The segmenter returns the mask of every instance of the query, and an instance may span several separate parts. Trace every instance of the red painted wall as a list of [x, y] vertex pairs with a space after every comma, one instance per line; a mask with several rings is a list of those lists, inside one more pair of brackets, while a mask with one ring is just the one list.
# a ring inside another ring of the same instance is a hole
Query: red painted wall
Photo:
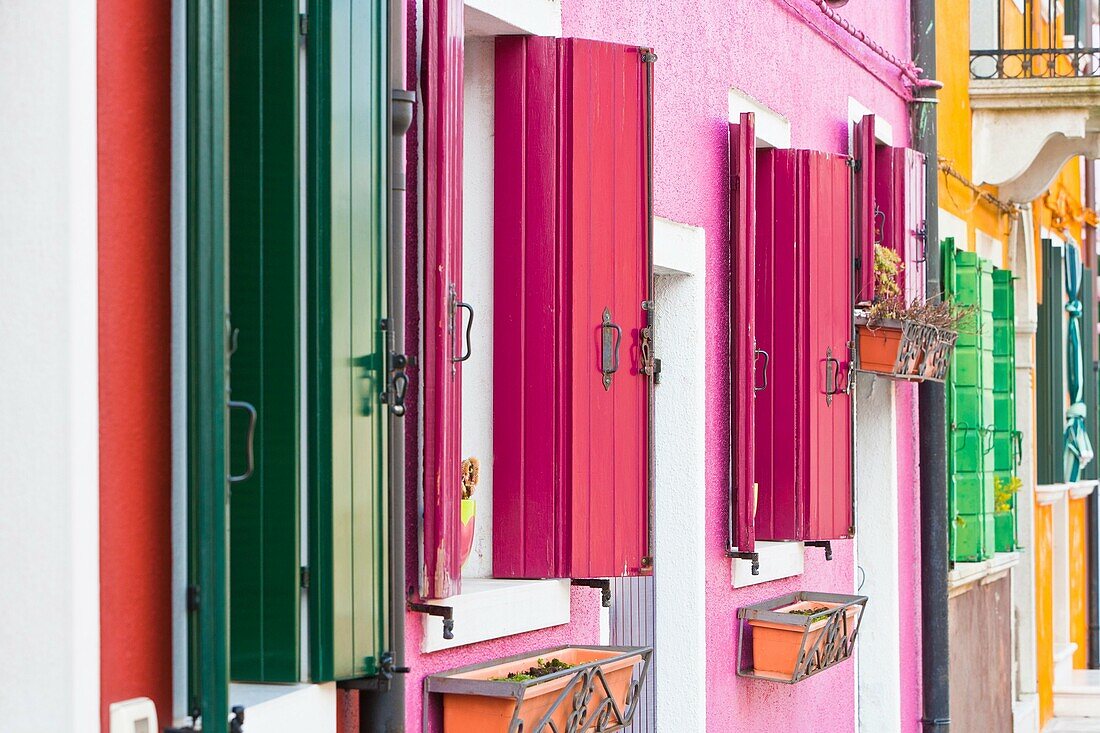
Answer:
[[170, 100], [171, 4], [162, 0], [100, 0], [98, 4], [98, 94], [100, 466], [101, 694], [104, 731], [108, 704], [140, 695], [154, 699], [162, 724], [171, 723], [171, 587], [170, 497], [171, 488], [170, 385]]

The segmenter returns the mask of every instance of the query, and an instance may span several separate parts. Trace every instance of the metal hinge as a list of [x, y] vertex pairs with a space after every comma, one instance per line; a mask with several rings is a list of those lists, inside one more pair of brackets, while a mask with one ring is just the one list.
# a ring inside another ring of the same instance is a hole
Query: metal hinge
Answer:
[[395, 416], [402, 417], [406, 411], [405, 401], [408, 387], [408, 376], [405, 370], [411, 361], [405, 354], [390, 352], [388, 360], [388, 375], [386, 387], [380, 396], [380, 402], [389, 405], [390, 410]]
[[641, 54], [641, 59], [643, 63], [652, 63], [656, 62], [658, 58], [656, 54], [651, 51], [643, 51]]
[[848, 158], [846, 162], [849, 168], [853, 170], [853, 172], [858, 173], [862, 170], [862, 161], [858, 159], [854, 158]]
[[189, 585], [186, 589], [186, 605], [187, 611], [192, 612], [198, 611], [200, 606], [199, 597], [199, 588], [195, 585]]
[[653, 380], [655, 384], [659, 382], [661, 369], [660, 360], [653, 355], [652, 327], [648, 326], [641, 329], [641, 364], [639, 370], [641, 374], [650, 376]]
[[862, 256], [856, 256], [853, 261], [855, 270], [862, 270]]
[[307, 13], [300, 13], [299, 18], [299, 32], [301, 36], [307, 36], [309, 27], [308, 17]]
[[229, 722], [229, 733], [244, 733], [245, 709], [243, 706], [238, 705], [232, 707], [231, 711], [233, 715]]
[[308, 566], [301, 566], [300, 571], [300, 587], [303, 589], [309, 589], [310, 585], [310, 572]]

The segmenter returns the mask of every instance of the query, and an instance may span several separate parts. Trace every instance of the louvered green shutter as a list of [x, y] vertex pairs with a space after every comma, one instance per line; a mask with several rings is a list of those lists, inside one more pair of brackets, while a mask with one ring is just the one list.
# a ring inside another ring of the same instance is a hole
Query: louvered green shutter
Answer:
[[1010, 488], [1016, 473], [1019, 457], [1018, 452], [1020, 444], [1016, 425], [1015, 380], [1015, 335], [1013, 274], [1006, 270], [995, 270], [992, 274], [994, 297], [993, 321], [994, 405], [993, 460], [995, 506], [994, 522], [995, 528], [995, 548], [997, 552], [1007, 552], [1016, 550], [1016, 506], [1015, 495]]
[[1037, 478], [1040, 485], [1058, 484], [1064, 481], [1064, 439], [1066, 396], [1064, 365], [1063, 339], [1065, 298], [1063, 287], [1063, 249], [1060, 243], [1056, 246], [1051, 239], [1043, 239], [1042, 299], [1038, 307], [1038, 325], [1036, 339], [1037, 423]]
[[948, 452], [950, 536], [951, 558], [957, 562], [982, 560], [992, 555], [994, 546], [992, 460], [994, 419], [993, 300], [992, 266], [974, 253], [955, 250], [953, 240], [947, 239], [943, 244], [945, 261], [944, 274], [947, 293], [958, 305], [975, 307], [976, 311], [961, 326], [947, 385], [948, 417]]
[[[1100, 404], [1100, 384], [1098, 380], [1095, 332], [1097, 320], [1097, 305], [1095, 299], [1094, 271], [1086, 267], [1083, 274], [1080, 297], [1083, 306], [1082, 315], [1082, 351], [1084, 394], [1087, 408], [1086, 427], [1093, 448], [1100, 447]], [[1095, 458], [1082, 469], [1081, 480], [1097, 479], [1100, 474], [1100, 459]]]

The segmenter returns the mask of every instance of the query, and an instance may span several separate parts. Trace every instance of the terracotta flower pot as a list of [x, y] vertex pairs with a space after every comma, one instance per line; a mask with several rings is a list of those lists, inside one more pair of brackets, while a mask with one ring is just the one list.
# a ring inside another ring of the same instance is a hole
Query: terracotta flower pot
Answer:
[[858, 328], [859, 365], [862, 370], [888, 374], [893, 374], [902, 339], [903, 330], [899, 327], [881, 326], [873, 329], [861, 324]]
[[[830, 619], [828, 611], [822, 611], [818, 620], [812, 615], [810, 626], [805, 626], [806, 616], [792, 613], [790, 624], [771, 620], [751, 619], [747, 622], [753, 627], [752, 643], [754, 672], [757, 676], [788, 680], [793, 677], [798, 666], [800, 653], [807, 654], [814, 648]], [[774, 609], [774, 613], [789, 613], [807, 609], [820, 608], [833, 609], [844, 604], [824, 601], [799, 601], [794, 603]], [[859, 609], [853, 605], [846, 612], [849, 625], [855, 622]]]
[[[583, 647], [563, 647], [489, 664], [477, 665], [429, 677], [428, 691], [443, 693], [443, 717], [444, 733], [507, 733], [518, 705], [518, 717], [524, 731], [551, 730], [549, 726], [540, 729], [535, 726], [550, 712], [549, 720], [560, 731], [564, 731], [577, 699], [585, 699], [582, 686], [585, 671], [598, 667], [614, 700], [623, 714], [627, 713], [627, 696], [632, 686], [635, 667], [649, 658], [650, 650], [645, 648]], [[570, 669], [528, 681], [509, 681], [502, 678], [513, 672], [524, 672], [540, 661], [555, 658], [574, 666]], [[589, 715], [595, 713], [608, 696], [597, 675], [593, 677], [585, 708]], [[595, 730], [594, 724], [578, 729], [578, 733]], [[563, 700], [559, 701], [560, 694], [570, 686]], [[608, 720], [616, 720], [613, 713]]]
[[461, 499], [460, 517], [461, 523], [460, 541], [461, 543], [461, 564], [465, 563], [471, 552], [474, 539], [476, 512], [476, 500], [472, 499]]

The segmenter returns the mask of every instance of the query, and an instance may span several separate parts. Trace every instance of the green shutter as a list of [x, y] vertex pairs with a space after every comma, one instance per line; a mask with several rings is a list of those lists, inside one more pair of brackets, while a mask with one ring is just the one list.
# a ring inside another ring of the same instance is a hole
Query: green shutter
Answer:
[[[1100, 447], [1100, 405], [1100, 385], [1098, 381], [1095, 333], [1097, 317], [1095, 294], [1094, 270], [1086, 267], [1083, 274], [1080, 297], [1083, 306], [1081, 327], [1083, 375], [1085, 404], [1087, 408], [1086, 427], [1091, 442], [1094, 447]], [[1094, 480], [1100, 476], [1098, 465], [1100, 458], [1095, 458], [1082, 469], [1081, 480]]]
[[226, 195], [225, 165], [226, 95], [223, 72], [226, 62], [226, 23], [224, 3], [207, 0], [191, 0], [187, 3], [186, 168], [186, 250], [187, 457], [188, 649], [188, 713], [214, 722], [228, 719], [228, 628], [226, 436]]
[[993, 322], [994, 408], [993, 467], [995, 502], [995, 551], [1007, 552], [1016, 550], [1016, 508], [1015, 493], [1011, 491], [1017, 468], [1019, 441], [1016, 423], [1015, 378], [1015, 331], [1013, 274], [1006, 270], [995, 270], [992, 274], [994, 297]]
[[[230, 364], [231, 407], [245, 401], [256, 408], [254, 473], [249, 478], [231, 484], [230, 565], [230, 673], [233, 680], [265, 682], [297, 682], [300, 676], [299, 441], [299, 251], [298, 0], [229, 3], [229, 78], [230, 324], [235, 333]], [[230, 471], [241, 476], [248, 470], [248, 413], [240, 408], [231, 410]]]
[[1038, 307], [1038, 325], [1036, 338], [1037, 424], [1037, 478], [1040, 485], [1058, 484], [1064, 482], [1064, 437], [1066, 397], [1063, 350], [1065, 302], [1063, 286], [1063, 250], [1060, 244], [1056, 247], [1051, 239], [1043, 239], [1042, 299]]
[[944, 281], [948, 296], [960, 305], [976, 307], [974, 314], [960, 325], [960, 331], [947, 385], [948, 419], [948, 463], [951, 560], [958, 562], [982, 560], [992, 555], [994, 549], [993, 490], [993, 428], [995, 419], [993, 337], [994, 290], [991, 264], [973, 253], [956, 250], [952, 239], [944, 241]]
[[352, 678], [375, 674], [388, 640], [388, 587], [385, 409], [379, 398], [384, 386], [385, 248], [386, 244], [387, 56], [385, 3], [312, 0], [309, 5], [309, 179], [312, 184], [309, 199], [308, 295], [311, 330], [309, 337], [309, 461], [310, 669], [314, 681]]

